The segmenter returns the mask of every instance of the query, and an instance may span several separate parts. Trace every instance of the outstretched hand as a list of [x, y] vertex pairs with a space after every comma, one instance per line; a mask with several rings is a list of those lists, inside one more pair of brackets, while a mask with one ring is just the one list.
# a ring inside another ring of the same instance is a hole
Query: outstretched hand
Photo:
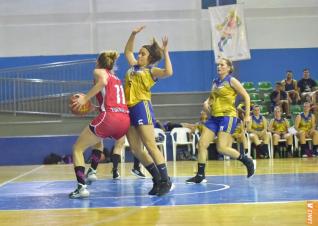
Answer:
[[134, 34], [136, 34], [143, 30], [145, 27], [145, 25], [143, 25], [143, 26], [135, 28], [132, 32]]
[[163, 51], [167, 50], [168, 42], [168, 37], [166, 36], [165, 35], [162, 39], [162, 47]]

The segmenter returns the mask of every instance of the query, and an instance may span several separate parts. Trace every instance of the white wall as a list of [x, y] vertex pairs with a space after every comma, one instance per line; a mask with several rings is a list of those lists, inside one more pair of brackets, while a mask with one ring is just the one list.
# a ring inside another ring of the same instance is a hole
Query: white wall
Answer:
[[[143, 33], [139, 35], [136, 41], [136, 51], [142, 43], [148, 42], [154, 35], [158, 40], [164, 35], [168, 35], [171, 51], [196, 50], [211, 50], [211, 38], [208, 14], [207, 10], [201, 10], [201, 0], [70, 0], [0, 0], [0, 57], [15, 56], [52, 55], [97, 53], [105, 49], [115, 49], [122, 52], [126, 41], [132, 29], [137, 26], [144, 24], [146, 28]], [[276, 48], [295, 48], [318, 47], [318, 0], [238, 0], [239, 3], [244, 3], [249, 45], [253, 49]]]
[[318, 0], [258, 0], [238, 0], [238, 3], [244, 4], [245, 8], [245, 15], [250, 48], [255, 49], [280, 48], [303, 48], [318, 47]]

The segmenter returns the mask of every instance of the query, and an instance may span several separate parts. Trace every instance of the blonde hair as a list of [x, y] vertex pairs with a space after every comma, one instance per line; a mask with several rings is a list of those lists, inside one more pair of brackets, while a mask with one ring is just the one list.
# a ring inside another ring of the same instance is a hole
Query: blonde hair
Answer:
[[233, 73], [234, 72], [234, 68], [233, 63], [230, 59], [224, 58], [223, 57], [221, 58], [220, 59], [225, 61], [228, 67], [229, 66], [230, 67], [230, 71], [228, 72]]
[[100, 68], [105, 68], [109, 70], [112, 70], [114, 66], [116, 61], [119, 57], [120, 54], [116, 51], [110, 50], [111, 51], [106, 51], [101, 53], [98, 57], [97, 61]]

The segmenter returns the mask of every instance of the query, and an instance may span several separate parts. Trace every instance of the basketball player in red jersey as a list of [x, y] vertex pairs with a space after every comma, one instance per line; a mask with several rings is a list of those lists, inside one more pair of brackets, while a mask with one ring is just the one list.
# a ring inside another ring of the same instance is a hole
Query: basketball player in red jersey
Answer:
[[85, 183], [85, 165], [83, 153], [89, 147], [93, 147], [93, 154], [92, 161], [95, 161], [97, 166], [100, 157], [103, 150], [103, 138], [111, 137], [117, 140], [126, 134], [130, 125], [130, 121], [129, 114], [125, 99], [123, 88], [120, 80], [112, 71], [112, 70], [119, 55], [116, 51], [109, 51], [99, 54], [94, 71], [94, 85], [85, 96], [79, 97], [72, 107], [77, 109], [88, 102], [95, 95], [99, 105], [98, 109], [99, 113], [81, 133], [73, 147], [73, 158], [75, 174], [78, 182], [78, 186], [73, 192], [69, 194], [69, 198], [84, 198], [89, 196], [89, 192]]

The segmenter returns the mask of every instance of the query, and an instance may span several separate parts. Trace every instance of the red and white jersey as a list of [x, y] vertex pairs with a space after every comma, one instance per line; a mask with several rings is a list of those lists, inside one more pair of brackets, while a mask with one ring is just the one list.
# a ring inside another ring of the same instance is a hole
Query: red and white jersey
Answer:
[[108, 111], [114, 112], [129, 113], [126, 103], [125, 98], [124, 91], [122, 85], [122, 84], [119, 78], [106, 69], [105, 70], [108, 76], [107, 84], [96, 96], [96, 98], [100, 107], [100, 112], [105, 112], [103, 111], [110, 112]]

